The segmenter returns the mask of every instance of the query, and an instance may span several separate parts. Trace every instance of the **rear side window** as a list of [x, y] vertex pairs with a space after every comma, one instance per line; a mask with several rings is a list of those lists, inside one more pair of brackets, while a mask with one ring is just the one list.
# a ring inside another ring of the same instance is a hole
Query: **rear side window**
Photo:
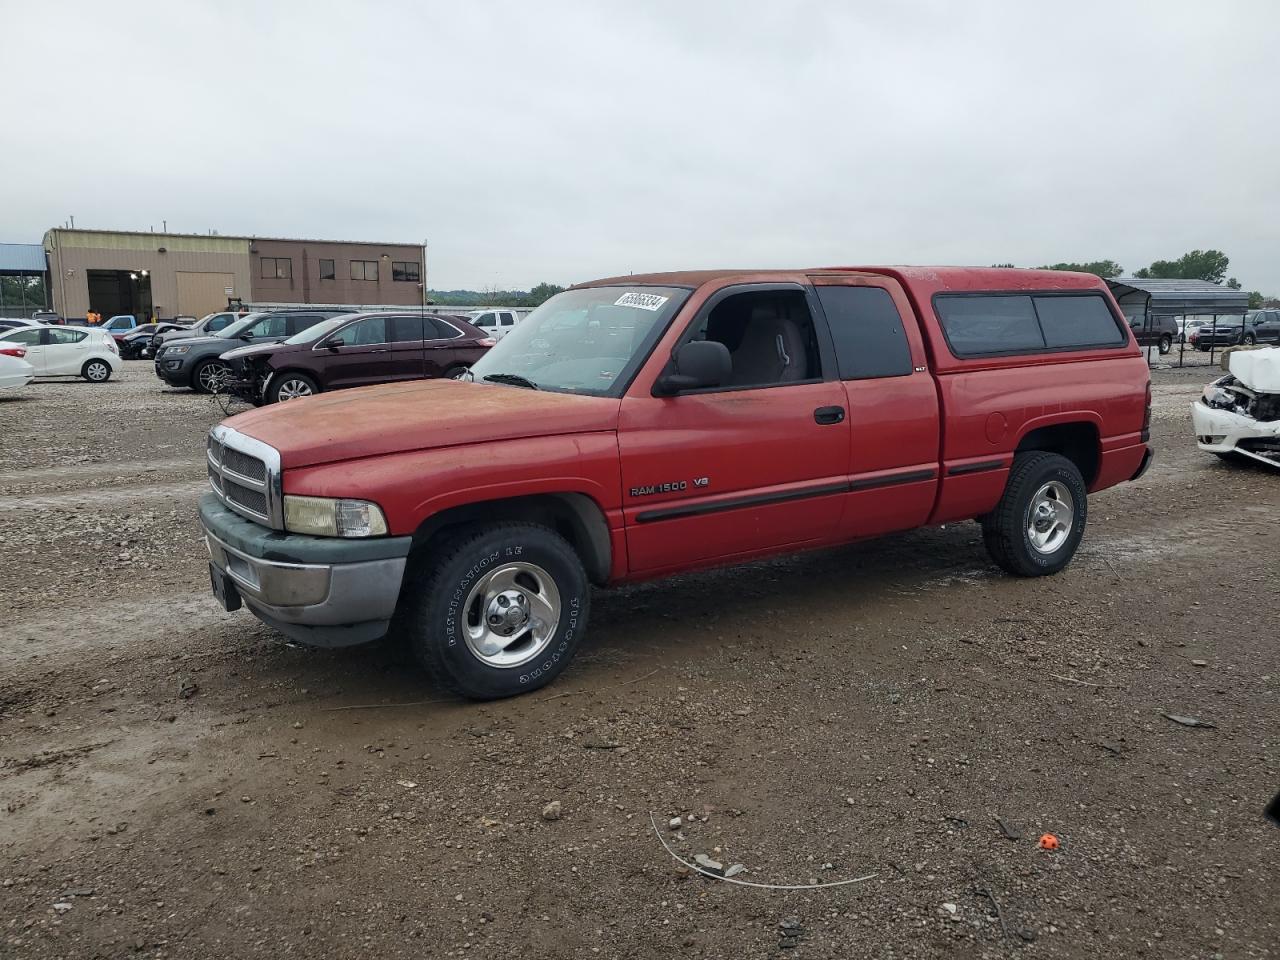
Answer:
[[817, 286], [816, 290], [834, 340], [839, 373], [841, 380], [891, 377], [909, 375], [912, 370], [910, 352], [901, 317], [888, 292], [878, 287], [842, 286]]
[[1034, 297], [1033, 301], [1046, 344], [1050, 348], [1100, 346], [1112, 346], [1127, 342], [1113, 315], [1101, 296], [1066, 296]]
[[1120, 346], [1129, 342], [1102, 297], [1094, 295], [943, 295], [934, 298], [935, 308], [952, 351], [957, 357], [973, 357], [1099, 346]]
[[82, 330], [64, 329], [52, 329], [48, 331], [49, 335], [49, 342], [56, 344], [65, 344], [76, 343], [85, 339], [88, 335], [88, 331]]
[[[438, 318], [426, 318], [430, 325], [427, 330], [427, 339], [454, 339], [463, 335], [460, 331], [449, 323]], [[434, 326], [434, 333], [431, 331]]]
[[309, 328], [326, 318], [320, 315], [293, 315], [288, 318], [287, 327], [287, 331], [290, 336]]

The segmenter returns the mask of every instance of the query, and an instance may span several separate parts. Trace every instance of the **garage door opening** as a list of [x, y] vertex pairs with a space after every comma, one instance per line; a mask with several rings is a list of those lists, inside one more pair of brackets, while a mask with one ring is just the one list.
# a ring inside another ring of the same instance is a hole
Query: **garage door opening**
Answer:
[[132, 314], [141, 322], [149, 321], [153, 312], [151, 279], [147, 271], [133, 270], [92, 270], [87, 270], [87, 275], [90, 309], [100, 314], [105, 319], [118, 314]]

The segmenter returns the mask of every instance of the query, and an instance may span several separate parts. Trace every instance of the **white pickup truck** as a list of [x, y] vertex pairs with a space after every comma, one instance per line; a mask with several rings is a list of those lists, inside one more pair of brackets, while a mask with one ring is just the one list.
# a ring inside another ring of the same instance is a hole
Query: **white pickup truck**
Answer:
[[491, 309], [471, 312], [467, 317], [473, 325], [483, 330], [495, 340], [500, 339], [510, 332], [521, 319], [521, 315], [512, 309]]

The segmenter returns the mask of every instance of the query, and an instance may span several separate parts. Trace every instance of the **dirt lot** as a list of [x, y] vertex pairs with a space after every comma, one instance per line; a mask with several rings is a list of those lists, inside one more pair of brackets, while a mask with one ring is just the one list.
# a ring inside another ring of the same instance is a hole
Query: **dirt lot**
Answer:
[[[584, 652], [558, 683], [536, 695], [482, 706], [450, 699], [379, 650], [320, 653], [288, 647], [246, 613], [222, 614], [210, 596], [194, 505], [202, 484], [202, 437], [221, 414], [204, 398], [162, 389], [143, 362], [113, 383], [37, 384], [0, 404], [0, 957], [34, 957], [962, 957], [1280, 957], [1280, 833], [1260, 813], [1280, 784], [1276, 579], [1280, 569], [1280, 476], [1222, 464], [1194, 449], [1186, 406], [1207, 379], [1204, 369], [1155, 373], [1157, 464], [1144, 480], [1096, 496], [1082, 552], [1062, 576], [1032, 582], [1003, 577], [987, 560], [973, 523], [598, 595]], [[737, 879], [789, 885], [874, 878], [819, 890], [769, 891], [693, 877], [662, 849], [649, 816], [676, 852], [747, 866]], [[1214, 727], [1182, 727], [1161, 714], [1197, 717]], [[1062, 839], [1056, 852], [1036, 848], [1046, 831]]]

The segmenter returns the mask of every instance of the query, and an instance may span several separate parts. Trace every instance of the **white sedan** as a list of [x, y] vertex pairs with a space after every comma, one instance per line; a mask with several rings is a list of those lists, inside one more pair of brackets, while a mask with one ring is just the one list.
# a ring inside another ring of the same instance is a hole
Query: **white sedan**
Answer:
[[35, 376], [79, 376], [92, 383], [105, 383], [120, 366], [119, 348], [110, 334], [98, 329], [70, 326], [42, 326], [16, 329], [0, 334], [0, 351], [9, 346], [26, 348], [25, 361], [33, 367]]
[[0, 345], [0, 389], [19, 387], [29, 383], [36, 373], [34, 367], [24, 359], [26, 352], [24, 347], [9, 345], [11, 346]]

